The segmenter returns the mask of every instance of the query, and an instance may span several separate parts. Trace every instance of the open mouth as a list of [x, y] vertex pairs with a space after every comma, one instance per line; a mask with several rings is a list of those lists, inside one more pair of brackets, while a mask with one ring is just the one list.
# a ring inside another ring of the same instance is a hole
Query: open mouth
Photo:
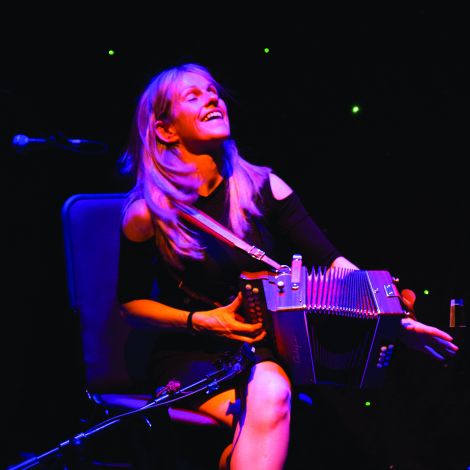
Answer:
[[202, 121], [205, 122], [216, 119], [222, 119], [223, 117], [222, 113], [219, 111], [212, 111], [205, 116]]

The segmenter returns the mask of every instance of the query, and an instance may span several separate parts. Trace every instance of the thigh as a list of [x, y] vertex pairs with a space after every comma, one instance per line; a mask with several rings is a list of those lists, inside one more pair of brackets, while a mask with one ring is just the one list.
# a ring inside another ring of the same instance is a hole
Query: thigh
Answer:
[[224, 391], [213, 396], [197, 406], [198, 410], [207, 414], [232, 428], [237, 423], [241, 415], [250, 410], [254, 410], [263, 408], [267, 400], [275, 396], [289, 397], [291, 384], [289, 379], [286, 373], [280, 365], [271, 361], [263, 361], [253, 366], [249, 374], [241, 378], [238, 382], [236, 387]]
[[197, 410], [206, 414], [226, 425], [232, 427], [234, 423], [239, 417], [241, 404], [236, 389], [232, 388], [212, 396], [207, 400], [197, 406]]

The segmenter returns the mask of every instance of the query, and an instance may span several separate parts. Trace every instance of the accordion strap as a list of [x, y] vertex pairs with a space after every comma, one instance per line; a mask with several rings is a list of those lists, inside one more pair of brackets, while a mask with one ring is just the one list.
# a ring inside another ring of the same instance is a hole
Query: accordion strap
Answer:
[[177, 205], [183, 218], [188, 221], [224, 242], [230, 246], [235, 247], [249, 254], [250, 256], [263, 262], [274, 268], [276, 271], [280, 269], [281, 265], [267, 256], [266, 256], [265, 252], [253, 245], [247, 243], [225, 227], [213, 219], [202, 211], [191, 206], [181, 205]]

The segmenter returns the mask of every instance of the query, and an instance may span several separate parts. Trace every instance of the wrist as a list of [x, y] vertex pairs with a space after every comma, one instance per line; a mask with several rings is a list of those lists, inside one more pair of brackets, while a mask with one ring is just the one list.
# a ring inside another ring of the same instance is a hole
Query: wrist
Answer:
[[193, 317], [196, 312], [197, 311], [190, 311], [187, 317], [186, 325], [187, 329], [188, 330], [193, 333], [196, 332], [193, 322]]

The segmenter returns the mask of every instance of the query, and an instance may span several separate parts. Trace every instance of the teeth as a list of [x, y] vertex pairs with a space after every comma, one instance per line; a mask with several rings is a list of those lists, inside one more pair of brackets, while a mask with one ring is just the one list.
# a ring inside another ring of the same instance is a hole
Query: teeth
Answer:
[[207, 121], [213, 118], [222, 118], [222, 113], [218, 111], [213, 111], [215, 112], [211, 112], [204, 117], [203, 121]]

